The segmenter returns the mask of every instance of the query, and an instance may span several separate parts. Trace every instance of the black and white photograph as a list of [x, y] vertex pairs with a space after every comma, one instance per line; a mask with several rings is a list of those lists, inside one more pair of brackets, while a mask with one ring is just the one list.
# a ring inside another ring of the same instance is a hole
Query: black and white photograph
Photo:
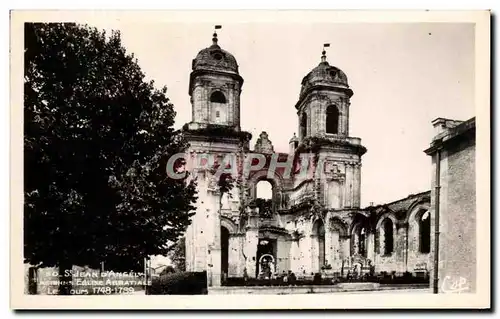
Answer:
[[[20, 300], [10, 302], [13, 308], [62, 307], [62, 301], [78, 308], [93, 307], [123, 309], [155, 302], [151, 309], [185, 307], [172, 301], [187, 295], [194, 299], [189, 308], [244, 309], [349, 308], [382, 307], [392, 308], [453, 306], [459, 308], [490, 308], [490, 134], [489, 75], [490, 15], [489, 11], [441, 12], [385, 12], [346, 13], [332, 11], [194, 12], [57, 12], [12, 12], [11, 49], [12, 121], [12, 169], [19, 178], [11, 179], [12, 208], [11, 265], [17, 271], [10, 291]], [[113, 297], [128, 298], [113, 306]]]

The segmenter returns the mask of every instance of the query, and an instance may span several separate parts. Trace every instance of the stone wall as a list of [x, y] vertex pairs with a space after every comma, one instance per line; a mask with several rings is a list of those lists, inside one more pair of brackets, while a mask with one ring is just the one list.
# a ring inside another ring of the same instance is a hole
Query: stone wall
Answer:
[[474, 292], [476, 288], [476, 206], [475, 195], [475, 144], [473, 140], [466, 140], [451, 147], [442, 153], [441, 170], [440, 222], [439, 255], [439, 283], [441, 287], [446, 279], [450, 282], [459, 281], [461, 277], [465, 279], [469, 292]]

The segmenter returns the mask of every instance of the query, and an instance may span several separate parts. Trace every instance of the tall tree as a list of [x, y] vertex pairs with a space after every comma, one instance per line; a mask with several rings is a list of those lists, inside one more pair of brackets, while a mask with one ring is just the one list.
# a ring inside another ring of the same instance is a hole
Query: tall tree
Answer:
[[25, 23], [24, 127], [24, 178], [25, 200], [24, 223], [24, 261], [41, 266], [59, 266], [61, 271], [75, 265], [96, 266], [105, 261], [106, 268], [117, 270], [141, 270], [143, 258], [149, 255], [166, 254], [188, 224], [195, 199], [195, 184], [184, 179], [170, 179], [166, 173], [166, 163], [171, 155], [184, 151], [187, 146], [180, 133], [173, 129], [175, 114], [173, 107], [166, 95], [167, 88], [155, 89], [153, 81], [147, 82], [135, 58], [122, 47], [119, 32], [106, 33], [90, 27], [67, 23], [61, 24]]

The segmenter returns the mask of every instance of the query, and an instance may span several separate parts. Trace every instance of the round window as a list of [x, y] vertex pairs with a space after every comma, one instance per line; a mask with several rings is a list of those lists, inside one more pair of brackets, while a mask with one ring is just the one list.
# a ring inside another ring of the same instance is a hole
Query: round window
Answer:
[[214, 53], [214, 58], [217, 60], [221, 60], [222, 59], [222, 55], [220, 53], [216, 53], [215, 55]]

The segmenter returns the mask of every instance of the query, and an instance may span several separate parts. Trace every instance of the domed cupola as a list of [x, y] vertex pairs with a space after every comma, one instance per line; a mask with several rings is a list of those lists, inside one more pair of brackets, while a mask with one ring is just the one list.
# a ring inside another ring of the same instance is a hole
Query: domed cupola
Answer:
[[203, 70], [218, 71], [238, 74], [238, 65], [236, 60], [234, 56], [230, 53], [222, 49], [218, 44], [217, 33], [213, 33], [213, 43], [211, 46], [200, 51], [192, 62], [192, 71]]
[[329, 64], [326, 59], [326, 53], [325, 48], [330, 46], [325, 43], [322, 53], [321, 62], [304, 77], [301, 84], [301, 89], [299, 99], [295, 106], [299, 120], [299, 141], [312, 136], [336, 139], [348, 136], [348, 123], [350, 99], [354, 92], [349, 87], [347, 76], [342, 70]]
[[194, 83], [194, 78], [200, 75], [208, 74], [224, 76], [228, 76], [234, 79], [242, 85], [243, 83], [243, 79], [239, 74], [238, 65], [235, 57], [230, 53], [219, 46], [217, 33], [214, 32], [211, 46], [201, 50], [192, 61], [192, 70], [190, 78], [189, 93], [191, 95]]
[[343, 71], [336, 67], [329, 64], [326, 60], [326, 51], [323, 49], [321, 60], [318, 66], [313, 69], [303, 78], [300, 94], [300, 99], [301, 99], [310, 92], [315, 89], [331, 89], [340, 91], [344, 91], [352, 96], [352, 92], [349, 88], [347, 76]]
[[319, 85], [332, 86], [332, 87], [349, 88], [347, 77], [343, 71], [334, 66], [330, 66], [327, 61], [322, 62], [304, 77], [302, 83], [301, 94], [305, 91], [311, 87]]
[[[202, 127], [211, 124], [222, 125], [232, 127], [238, 131], [240, 128], [240, 97], [243, 80], [238, 71], [238, 65], [234, 56], [220, 47], [218, 43], [217, 33], [214, 32], [211, 46], [200, 51], [192, 62], [192, 71], [190, 75], [189, 92], [192, 108], [192, 129], [196, 126]], [[215, 26], [216, 30], [221, 28], [221, 26]]]

